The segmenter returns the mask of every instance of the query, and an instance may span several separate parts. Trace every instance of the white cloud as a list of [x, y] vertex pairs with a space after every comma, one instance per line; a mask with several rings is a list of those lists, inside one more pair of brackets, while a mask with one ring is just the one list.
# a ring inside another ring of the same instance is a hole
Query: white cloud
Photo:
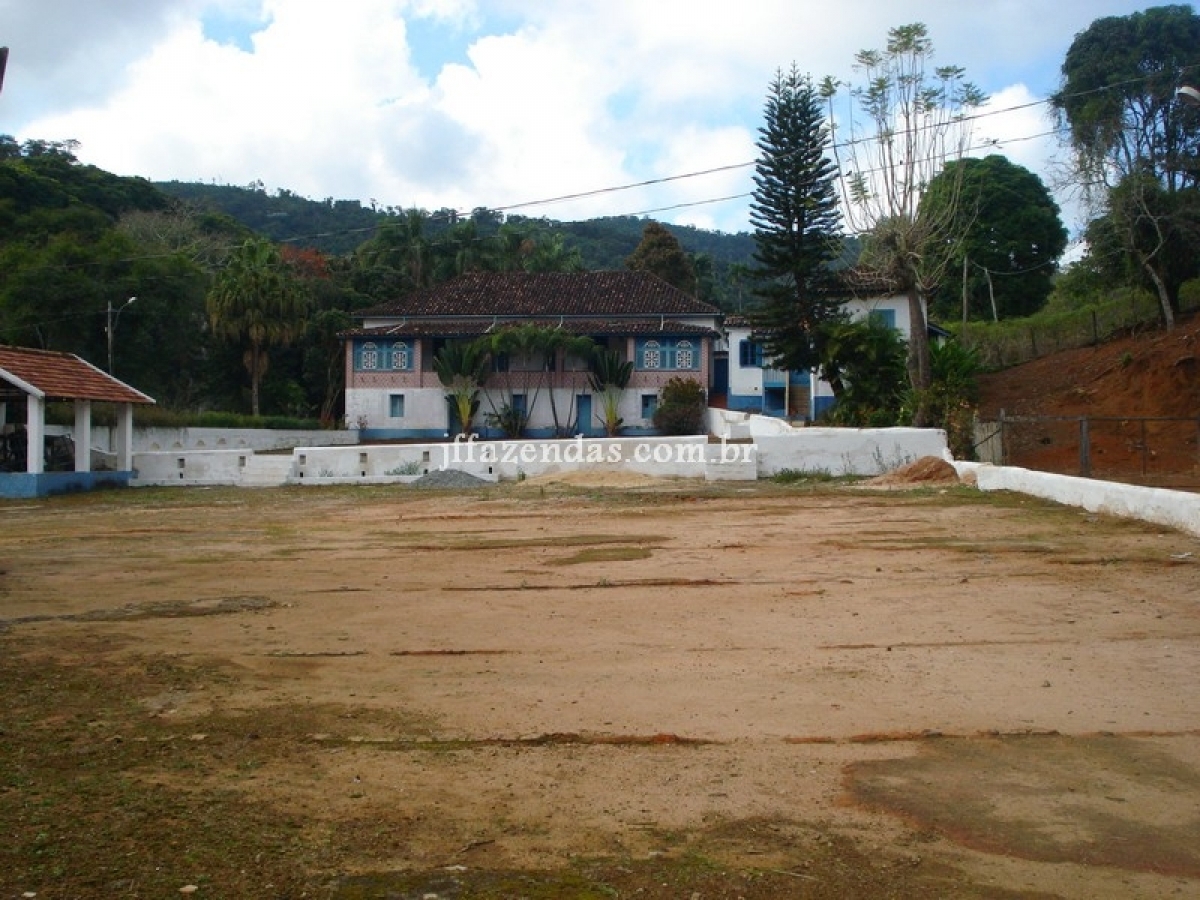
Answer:
[[[1097, 16], [1133, 12], [1126, 0], [1065, 0], [1049, 5], [1031, 0], [914, 0], [899, 19], [890, 0], [847, 0], [835, 8], [816, 0], [753, 0], [719, 8], [686, 0], [562, 0], [348, 0], [338, 5], [316, 0], [44, 0], [0, 0], [0, 14], [12, 52], [0, 112], [19, 138], [79, 139], [81, 159], [122, 174], [246, 184], [254, 180], [314, 197], [375, 199], [382, 205], [442, 207], [506, 206], [752, 160], [765, 92], [775, 70], [795, 63], [804, 72], [850, 78], [856, 50], [884, 45], [889, 25], [926, 21], [941, 63], [960, 62], [1001, 108], [1036, 101], [1056, 86], [1058, 67], [1071, 40]], [[561, 219], [627, 213], [746, 192], [752, 188], [749, 169], [522, 210]], [[1048, 140], [1030, 137], [1050, 129], [1040, 106], [981, 121], [1006, 155], [1047, 178]], [[733, 230], [747, 227], [744, 203], [681, 208], [661, 218]]]

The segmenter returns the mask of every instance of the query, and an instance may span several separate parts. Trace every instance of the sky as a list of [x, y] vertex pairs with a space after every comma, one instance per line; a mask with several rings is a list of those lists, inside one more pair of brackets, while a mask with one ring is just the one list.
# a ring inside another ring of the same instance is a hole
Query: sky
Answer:
[[0, 0], [0, 43], [11, 51], [0, 97], [0, 132], [18, 139], [75, 140], [79, 161], [122, 175], [286, 190], [313, 199], [356, 200], [379, 207], [470, 210], [480, 207], [567, 221], [610, 215], [635, 215], [726, 232], [748, 231], [755, 145], [770, 82], [781, 68], [861, 84], [852, 64], [858, 50], [884, 48], [889, 28], [921, 21], [928, 27], [937, 65], [958, 65], [990, 98], [974, 134], [975, 156], [998, 152], [1039, 175], [1062, 205], [1064, 223], [1074, 234], [1083, 222], [1073, 195], [1057, 189], [1064, 158], [1045, 99], [1059, 87], [1061, 64], [1074, 37], [1101, 16], [1124, 16], [1148, 7], [1125, 0], [739, 0], [183, 0]]

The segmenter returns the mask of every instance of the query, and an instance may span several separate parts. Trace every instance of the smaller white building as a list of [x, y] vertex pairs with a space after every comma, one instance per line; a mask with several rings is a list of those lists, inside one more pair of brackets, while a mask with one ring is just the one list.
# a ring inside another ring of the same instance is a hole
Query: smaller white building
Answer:
[[[753, 338], [754, 328], [747, 317], [730, 316], [725, 319], [724, 329], [728, 345], [728, 372], [727, 409], [792, 419], [801, 417], [814, 422], [833, 405], [835, 399], [831, 385], [822, 378], [819, 371], [789, 371], [773, 368], [769, 359], [765, 359], [763, 345]], [[912, 334], [907, 295], [885, 292], [848, 297], [843, 306], [852, 320], [875, 319], [898, 331], [906, 342]]]

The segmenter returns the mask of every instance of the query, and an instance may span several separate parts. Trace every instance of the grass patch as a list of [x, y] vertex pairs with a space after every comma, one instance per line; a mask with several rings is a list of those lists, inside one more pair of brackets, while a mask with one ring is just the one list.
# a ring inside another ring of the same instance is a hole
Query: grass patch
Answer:
[[598, 562], [613, 562], [638, 560], [651, 558], [653, 552], [649, 547], [627, 546], [614, 546], [610, 547], [596, 547], [583, 550], [569, 557], [552, 561], [550, 565], [564, 566]]

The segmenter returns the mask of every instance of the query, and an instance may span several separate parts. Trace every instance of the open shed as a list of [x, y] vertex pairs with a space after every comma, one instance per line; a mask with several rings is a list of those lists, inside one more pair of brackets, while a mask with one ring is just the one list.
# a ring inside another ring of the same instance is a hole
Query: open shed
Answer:
[[[132, 475], [133, 405], [155, 403], [153, 399], [73, 354], [0, 345], [0, 458], [8, 461], [0, 475], [0, 497], [33, 497], [69, 491], [86, 490], [103, 485], [128, 485]], [[46, 471], [47, 446], [45, 420], [47, 402], [74, 402], [73, 469], [68, 471]], [[114, 471], [92, 472], [91, 460], [92, 403], [116, 404], [116, 465]], [[25, 413], [22, 421], [15, 421], [23, 405]]]

